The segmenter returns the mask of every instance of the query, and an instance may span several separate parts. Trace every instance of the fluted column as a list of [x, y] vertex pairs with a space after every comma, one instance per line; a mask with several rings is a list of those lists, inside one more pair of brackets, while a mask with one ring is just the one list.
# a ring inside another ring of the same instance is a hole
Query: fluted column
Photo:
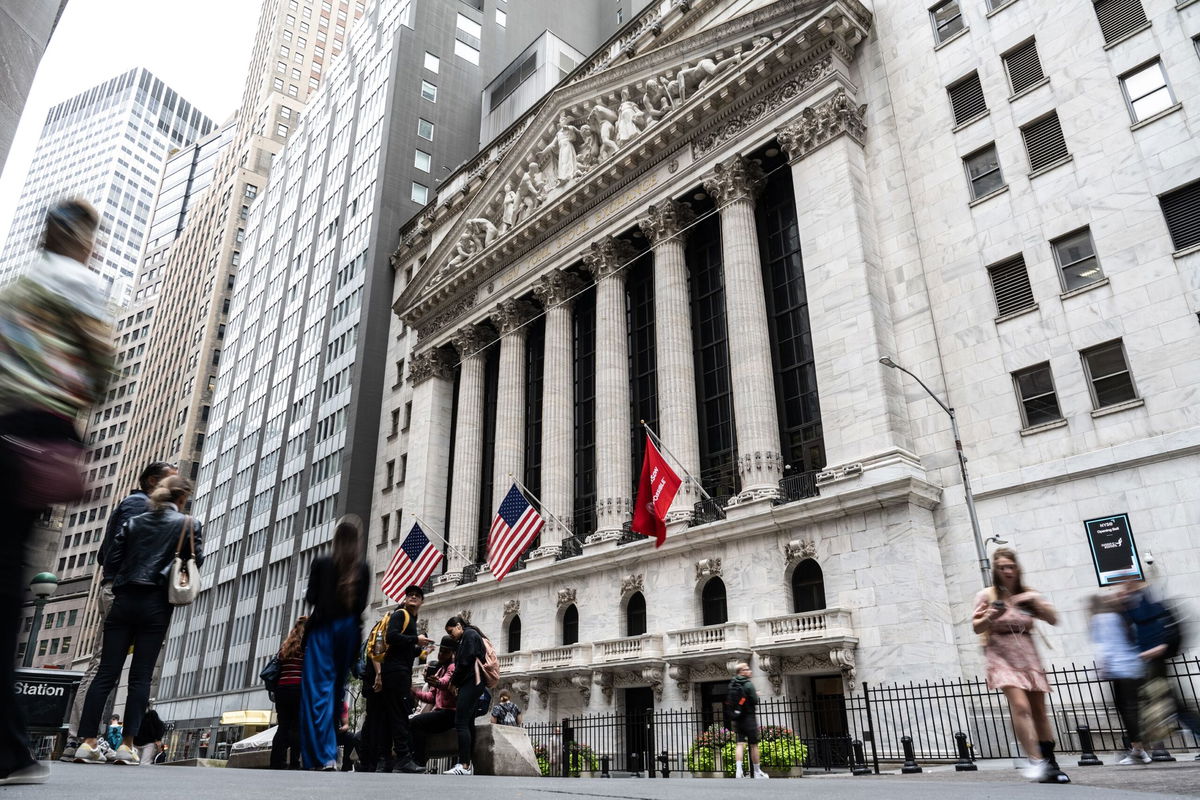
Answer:
[[573, 518], [574, 438], [574, 409], [572, 297], [581, 287], [582, 283], [576, 276], [556, 270], [543, 277], [534, 287], [535, 294], [545, 307], [545, 339], [542, 388], [542, 443], [541, 494], [545, 523], [541, 536], [541, 546], [534, 552], [534, 556], [556, 555], [562, 542], [570, 535]]
[[619, 538], [625, 523], [631, 519], [632, 495], [628, 346], [625, 281], [627, 272], [623, 267], [637, 255], [627, 242], [609, 237], [592, 245], [584, 260], [596, 280], [596, 385], [595, 400], [597, 519], [597, 530], [589, 537], [588, 541], [602, 541]]
[[[685, 260], [685, 231], [696, 217], [690, 206], [672, 199], [649, 207], [649, 213], [637, 222], [653, 248], [654, 261], [654, 301], [656, 348], [656, 372], [659, 419], [659, 434], [665, 446], [689, 474], [699, 477], [700, 467], [696, 394], [688, 272]], [[694, 485], [685, 481], [680, 487], [668, 514], [667, 520], [690, 520], [699, 495]]]
[[[442, 548], [440, 537], [447, 536], [446, 519], [446, 499], [449, 486], [449, 462], [453, 404], [453, 364], [457, 357], [447, 349], [439, 347], [412, 355], [409, 375], [413, 386], [411, 420], [420, 420], [421, 424], [410, 425], [407, 443], [407, 484], [420, 488], [412, 497], [406, 492], [405, 507], [420, 518], [432, 541]], [[405, 530], [397, 534], [402, 538]]]
[[453, 489], [449, 529], [450, 551], [447, 555], [448, 569], [440, 582], [456, 582], [471, 559], [475, 559], [482, 473], [482, 446], [484, 406], [484, 356], [481, 350], [490, 340], [486, 330], [474, 324], [457, 331], [452, 340], [461, 360], [452, 482]]
[[704, 186], [720, 206], [720, 221], [726, 301], [726, 315], [739, 471], [742, 487], [736, 502], [778, 497], [782, 474], [782, 460], [769, 332], [754, 208], [755, 197], [764, 185], [762, 170], [758, 164], [737, 155], [716, 165], [715, 171], [704, 179]]
[[497, 390], [496, 420], [493, 465], [493, 491], [492, 506], [496, 510], [516, 479], [524, 482], [527, 356], [526, 351], [528, 329], [526, 325], [536, 310], [532, 303], [521, 300], [506, 300], [498, 305], [491, 316], [500, 336], [499, 375]]

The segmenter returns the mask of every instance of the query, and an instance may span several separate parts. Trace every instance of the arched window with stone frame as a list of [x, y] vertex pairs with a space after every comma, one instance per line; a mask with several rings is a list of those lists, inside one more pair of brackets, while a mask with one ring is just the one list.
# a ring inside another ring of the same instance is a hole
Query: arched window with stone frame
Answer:
[[822, 569], [816, 561], [810, 558], [801, 561], [793, 568], [790, 579], [793, 609], [793, 613], [802, 613], [821, 610], [826, 608], [826, 601], [823, 574]]
[[579, 640], [579, 616], [577, 608], [575, 604], [571, 604], [563, 611], [561, 622], [561, 644], [564, 646], [576, 644]]
[[707, 626], [725, 624], [728, 620], [728, 614], [725, 582], [719, 577], [711, 577], [703, 586], [701, 590], [701, 613], [702, 625]]
[[645, 597], [640, 591], [635, 591], [625, 602], [625, 635], [630, 637], [644, 635], [647, 631], [647, 609]]
[[519, 652], [521, 648], [522, 623], [519, 615], [514, 614], [507, 624], [507, 652], [512, 653]]

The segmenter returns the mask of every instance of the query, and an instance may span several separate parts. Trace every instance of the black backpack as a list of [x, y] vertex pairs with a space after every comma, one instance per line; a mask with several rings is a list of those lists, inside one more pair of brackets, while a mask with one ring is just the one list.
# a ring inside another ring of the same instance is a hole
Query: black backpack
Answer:
[[745, 692], [742, 682], [736, 679], [732, 679], [729, 684], [727, 691], [725, 702], [731, 718], [736, 719], [740, 718], [743, 713], [751, 710], [750, 700]]
[[279, 658], [278, 653], [269, 660], [260, 673], [260, 677], [270, 697], [273, 699], [275, 694], [278, 689], [282, 671], [282, 664]]

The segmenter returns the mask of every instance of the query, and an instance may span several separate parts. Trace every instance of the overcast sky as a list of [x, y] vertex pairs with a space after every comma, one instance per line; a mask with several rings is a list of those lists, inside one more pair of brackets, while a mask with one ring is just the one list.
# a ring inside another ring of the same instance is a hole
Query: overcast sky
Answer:
[[134, 67], [145, 67], [219, 124], [232, 114], [240, 100], [260, 4], [259, 0], [70, 0], [45, 53], [23, 111], [17, 134], [0, 177], [0, 243], [7, 234], [48, 108]]

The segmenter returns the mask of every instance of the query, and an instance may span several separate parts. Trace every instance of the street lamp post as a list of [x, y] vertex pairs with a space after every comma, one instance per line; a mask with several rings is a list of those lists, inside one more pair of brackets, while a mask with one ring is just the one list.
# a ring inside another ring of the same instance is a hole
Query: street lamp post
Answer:
[[951, 423], [964, 491], [966, 505], [972, 528], [983, 586], [988, 588], [992, 583], [991, 568], [980, 528], [969, 478], [965, 455], [963, 450], [961, 437], [954, 409], [941, 400], [918, 376], [894, 361], [887, 355], [878, 360], [884, 366], [902, 371], [914, 379], [926, 392], [949, 416]]
[[50, 572], [42, 572], [33, 577], [30, 583], [30, 589], [35, 598], [35, 609], [31, 629], [23, 659], [22, 666], [27, 668], [32, 666], [35, 649], [43, 615], [44, 607], [49, 597], [53, 595], [58, 585], [58, 578]]

